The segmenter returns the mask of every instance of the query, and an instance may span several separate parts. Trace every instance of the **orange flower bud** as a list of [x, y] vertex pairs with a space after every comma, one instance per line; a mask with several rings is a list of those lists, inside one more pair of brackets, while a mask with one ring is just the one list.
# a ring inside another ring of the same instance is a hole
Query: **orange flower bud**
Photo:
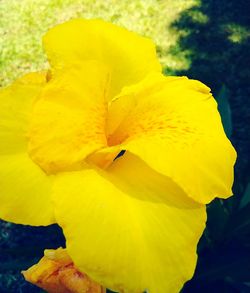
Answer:
[[85, 273], [79, 272], [68, 255], [65, 249], [61, 248], [55, 250], [45, 250], [43, 258], [36, 264], [27, 270], [22, 272], [26, 280], [34, 284], [50, 293], [105, 293], [105, 289], [100, 285], [91, 280]]

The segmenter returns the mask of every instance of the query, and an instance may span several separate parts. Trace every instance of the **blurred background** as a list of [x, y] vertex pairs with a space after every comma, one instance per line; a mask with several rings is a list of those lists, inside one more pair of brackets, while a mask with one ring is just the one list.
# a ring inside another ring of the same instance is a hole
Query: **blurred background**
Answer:
[[[7, 85], [26, 72], [47, 68], [46, 58], [42, 48], [41, 37], [47, 30], [57, 24], [76, 17], [93, 18], [101, 18], [123, 26], [153, 39], [157, 46], [157, 50], [166, 75], [183, 75], [200, 80], [210, 87], [217, 101], [226, 133], [239, 153], [235, 171], [234, 196], [225, 201], [216, 199], [207, 207], [208, 215], [207, 227], [198, 245], [199, 258], [194, 278], [184, 286], [182, 292], [237, 292], [244, 293], [250, 292], [250, 95], [250, 0], [136, 0], [132, 1], [98, 0], [0, 0], [0, 88]], [[44, 292], [23, 281], [20, 271], [34, 264], [43, 255], [44, 248], [54, 248], [64, 245], [64, 238], [60, 228], [55, 225], [37, 228], [11, 224], [0, 220], [0, 293], [29, 293]]]

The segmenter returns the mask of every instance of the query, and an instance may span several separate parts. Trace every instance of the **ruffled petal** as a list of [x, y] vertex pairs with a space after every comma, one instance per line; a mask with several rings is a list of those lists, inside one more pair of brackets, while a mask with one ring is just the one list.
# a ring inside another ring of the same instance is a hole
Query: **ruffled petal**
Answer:
[[191, 197], [201, 203], [208, 203], [215, 197], [227, 198], [232, 195], [233, 169], [236, 157], [235, 151], [225, 134], [222, 125], [220, 116], [217, 110], [217, 105], [208, 88], [200, 82], [183, 77], [177, 78], [165, 77], [159, 74], [152, 74], [138, 84], [124, 89], [122, 93], [114, 100], [109, 109], [108, 138], [108, 145], [130, 151], [138, 156], [158, 172], [172, 178]]
[[152, 71], [160, 71], [161, 67], [157, 58], [154, 44], [148, 39], [142, 37], [134, 33], [105, 21], [99, 20], [93, 20], [75, 19], [55, 27], [48, 32], [44, 37], [44, 46], [46, 51], [54, 73], [62, 68], [74, 66], [80, 62], [86, 60], [96, 60], [105, 64], [109, 69], [111, 80], [111, 85], [110, 98], [119, 93], [122, 87], [135, 83], [139, 81]]
[[73, 170], [81, 168], [86, 156], [96, 150], [106, 146], [106, 121], [107, 111], [106, 92], [109, 87], [109, 82], [107, 70], [103, 65], [95, 61], [86, 61], [53, 77], [44, 88], [38, 100], [34, 106], [29, 134], [29, 153], [33, 160], [45, 171], [49, 174], [67, 170]]
[[80, 172], [71, 172], [57, 175], [54, 191], [55, 212], [58, 223], [62, 226], [67, 240], [67, 250], [77, 267], [103, 286], [119, 292], [132, 293], [140, 293], [145, 291], [153, 293], [179, 292], [185, 281], [191, 278], [194, 272], [197, 257], [196, 252], [196, 247], [205, 225], [206, 218], [205, 207], [194, 202], [170, 179], [157, 173], [147, 166], [144, 162], [133, 155], [128, 153], [117, 159], [106, 171], [87, 169]]
[[1, 90], [0, 95], [0, 187], [1, 191], [0, 200], [0, 218], [17, 223], [35, 225], [47, 225], [54, 222], [54, 217], [52, 205], [50, 200], [51, 192], [51, 178], [48, 178], [40, 168], [29, 157], [27, 151], [27, 134], [32, 106], [46, 81], [46, 73], [31, 73], [23, 77], [15, 82], [10, 86]]

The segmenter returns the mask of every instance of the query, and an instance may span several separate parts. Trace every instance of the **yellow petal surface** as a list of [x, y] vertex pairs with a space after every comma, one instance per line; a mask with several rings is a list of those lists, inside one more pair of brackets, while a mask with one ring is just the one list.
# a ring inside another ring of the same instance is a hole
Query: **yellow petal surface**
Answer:
[[91, 280], [86, 274], [82, 273], [76, 268], [71, 259], [68, 255], [65, 249], [59, 248], [56, 250], [45, 250], [43, 258], [36, 264], [27, 270], [22, 272], [26, 280], [32, 283], [45, 290], [49, 293], [105, 293], [105, 289], [98, 284]]
[[45, 73], [32, 73], [24, 76], [18, 80], [14, 82], [11, 86], [1, 89], [0, 94], [0, 100], [1, 104], [0, 111], [0, 154], [11, 154], [26, 150], [27, 144], [27, 139], [26, 134], [27, 130], [27, 126], [29, 122], [33, 104], [46, 80], [44, 79], [46, 78]]
[[59, 171], [72, 170], [81, 168], [86, 156], [98, 149], [107, 145], [105, 132], [107, 107], [106, 98], [106, 92], [109, 88], [109, 78], [105, 66], [95, 61], [87, 61], [72, 68], [51, 79], [45, 87], [34, 107], [29, 134], [29, 153], [32, 158], [42, 169], [48, 173], [55, 173]]
[[77, 267], [103, 286], [119, 292], [132, 293], [140, 293], [145, 291], [153, 293], [179, 292], [185, 281], [191, 278], [194, 272], [197, 257], [196, 252], [196, 247], [205, 225], [206, 218], [205, 207], [196, 203], [187, 197], [183, 191], [171, 180], [155, 172], [136, 156], [127, 153], [118, 159], [105, 171], [87, 169], [80, 172], [73, 172], [57, 175], [54, 192], [55, 212], [58, 223], [62, 226], [67, 240], [67, 250]]
[[156, 57], [155, 45], [148, 39], [142, 37], [134, 33], [105, 21], [99, 20], [93, 20], [75, 19], [55, 27], [48, 32], [44, 38], [44, 46], [53, 69], [59, 70], [65, 67], [72, 66], [83, 60], [97, 60], [104, 63], [109, 69], [111, 77], [111, 85], [110, 98], [118, 94], [123, 86], [132, 84], [139, 81], [152, 71], [160, 71], [161, 67]]
[[225, 135], [217, 108], [217, 105], [208, 88], [200, 82], [183, 77], [177, 78], [165, 77], [159, 74], [152, 74], [137, 85], [126, 88], [112, 103], [109, 110], [108, 143], [121, 149], [128, 150], [140, 157], [149, 165], [160, 173], [170, 177], [191, 197], [201, 203], [208, 203], [215, 197], [226, 198], [233, 194], [231, 190], [233, 179], [233, 168], [236, 158], [236, 154], [230, 142]]
[[0, 191], [0, 218], [5, 220], [23, 224], [40, 225], [47, 225], [54, 222], [54, 218], [52, 206], [50, 199], [51, 193], [51, 178], [48, 178], [42, 171], [29, 157], [27, 151], [27, 133], [32, 106], [45, 82], [45, 73], [32, 73], [23, 77], [8, 87], [1, 90], [0, 95]]

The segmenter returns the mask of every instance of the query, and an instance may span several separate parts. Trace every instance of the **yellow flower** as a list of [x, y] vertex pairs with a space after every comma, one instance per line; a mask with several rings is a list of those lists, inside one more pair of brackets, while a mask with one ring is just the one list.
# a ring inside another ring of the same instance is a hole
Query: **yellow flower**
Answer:
[[38, 263], [27, 270], [22, 272], [26, 280], [44, 289], [50, 293], [105, 293], [105, 289], [91, 280], [89, 277], [82, 273], [77, 270], [72, 261], [65, 250], [65, 249], [60, 248], [56, 250], [45, 250], [44, 256]]
[[126, 30], [100, 20], [87, 20], [77, 19], [53, 28], [44, 36], [44, 45], [51, 67], [48, 73], [33, 73], [25, 76], [1, 92], [0, 103], [1, 204], [0, 217], [11, 222], [34, 225], [46, 225], [56, 222], [62, 227], [67, 240], [67, 251], [79, 270], [84, 272], [97, 282], [116, 291], [128, 293], [140, 293], [144, 291], [155, 293], [178, 292], [186, 281], [192, 277], [196, 263], [196, 247], [205, 225], [206, 218], [205, 205], [217, 196], [224, 198], [230, 197], [233, 178], [233, 166], [237, 155], [224, 133], [217, 107], [208, 87], [197, 81], [182, 77], [166, 77], [161, 74], [161, 68], [157, 59], [154, 46], [151, 41]]

